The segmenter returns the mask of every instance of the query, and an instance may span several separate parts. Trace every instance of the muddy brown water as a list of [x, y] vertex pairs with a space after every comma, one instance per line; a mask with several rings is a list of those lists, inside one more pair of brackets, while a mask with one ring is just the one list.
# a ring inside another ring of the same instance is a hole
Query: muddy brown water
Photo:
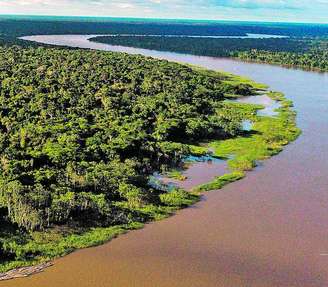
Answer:
[[[272, 89], [284, 92], [293, 101], [298, 112], [298, 123], [303, 132], [302, 136], [295, 142], [290, 145], [280, 154], [264, 162], [263, 166], [248, 174], [245, 179], [230, 185], [219, 191], [208, 193], [202, 197], [202, 201], [190, 208], [178, 212], [177, 215], [163, 221], [149, 224], [143, 230], [133, 231], [99, 247], [81, 250], [55, 261], [55, 265], [44, 272], [30, 277], [0, 283], [0, 287], [91, 287], [133, 287], [258, 287], [328, 287], [328, 75], [268, 65], [246, 63], [228, 59], [223, 59], [132, 49], [136, 53], [140, 53], [170, 60], [195, 64], [212, 69], [223, 70], [246, 76], [269, 85]], [[48, 36], [34, 39], [65, 45], [68, 38], [80, 47], [101, 48], [96, 44], [88, 42], [85, 36]], [[200, 170], [206, 177], [207, 169]], [[105, 44], [107, 51], [113, 48]]]

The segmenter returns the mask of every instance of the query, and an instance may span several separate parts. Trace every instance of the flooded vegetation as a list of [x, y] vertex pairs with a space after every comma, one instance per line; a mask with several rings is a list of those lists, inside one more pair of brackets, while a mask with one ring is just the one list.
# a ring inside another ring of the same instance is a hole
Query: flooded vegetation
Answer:
[[184, 159], [184, 164], [180, 170], [174, 170], [161, 176], [157, 174], [156, 179], [169, 189], [176, 187], [197, 191], [205, 191], [221, 189], [227, 184], [244, 178], [246, 171], [250, 171], [258, 165], [259, 161], [267, 158], [280, 152], [283, 146], [292, 141], [298, 136], [300, 132], [294, 124], [289, 124], [294, 122], [296, 113], [290, 110], [292, 103], [284, 98], [282, 93], [270, 92], [265, 95], [241, 97], [235, 100], [227, 102], [227, 108], [240, 109], [240, 112], [246, 120], [242, 120], [242, 129], [245, 133], [236, 138], [218, 141], [214, 140], [204, 145], [205, 150], [210, 153], [199, 156], [190, 155]]
[[278, 113], [277, 109], [279, 109], [281, 105], [279, 102], [271, 98], [267, 95], [261, 95], [259, 96], [245, 97], [238, 99], [239, 104], [240, 103], [245, 103], [257, 105], [260, 105], [264, 108], [259, 109], [258, 111], [258, 115], [263, 116], [276, 116]]
[[[129, 286], [127, 282], [137, 282], [144, 286], [153, 286], [152, 281], [159, 286], [176, 286], [174, 282], [179, 282], [179, 286], [223, 286], [227, 283], [237, 286], [243, 282], [248, 282], [253, 286], [297, 286], [301, 283], [310, 286], [322, 286], [323, 279], [316, 277], [315, 267], [309, 274], [303, 275], [302, 265], [287, 259], [291, 257], [279, 256], [282, 247], [279, 240], [276, 246], [270, 244], [270, 248], [263, 248], [281, 233], [277, 227], [284, 227], [275, 223], [280, 217], [271, 217], [267, 203], [272, 201], [281, 214], [279, 201], [273, 201], [268, 186], [268, 175], [276, 175], [276, 171], [282, 171], [279, 164], [268, 173], [265, 171], [267, 166], [283, 160], [284, 156], [278, 156], [250, 174], [244, 180], [227, 187], [221, 192], [215, 192], [202, 197], [202, 201], [193, 208], [181, 211], [178, 215], [164, 221], [148, 225], [143, 230], [132, 232], [106, 245], [91, 249], [77, 252], [56, 262], [54, 266], [45, 272], [26, 279], [6, 282], [6, 286], [33, 286], [46, 283], [56, 287], [62, 275], [66, 277], [64, 287], [77, 283], [81, 286], [88, 286], [88, 278], [98, 285], [110, 283], [120, 286]], [[285, 113], [290, 107], [290, 103], [284, 100], [273, 117], [260, 116], [258, 112], [263, 111], [263, 103], [250, 106], [246, 105], [240, 112], [252, 119], [253, 126], [250, 132], [252, 141], [253, 130], [267, 131], [269, 118], [278, 126], [290, 117], [294, 117], [293, 113]], [[217, 65], [223, 68], [229, 63], [223, 60], [174, 54], [158, 53], [158, 57], [202, 65], [212, 69]], [[209, 143], [209, 150], [217, 156], [233, 160], [243, 156], [242, 151], [249, 143], [240, 143], [240, 148], [232, 150], [230, 144], [216, 141]], [[231, 173], [219, 176], [216, 183], [222, 184], [239, 179], [249, 165], [239, 164], [228, 167], [236, 170]], [[275, 154], [297, 131], [288, 130], [279, 137], [279, 144], [269, 147]], [[233, 72], [244, 67], [251, 71], [253, 66], [249, 64], [233, 62], [226, 70]], [[186, 172], [199, 163], [211, 166], [220, 165], [221, 160], [207, 162], [206, 158], [191, 165]], [[259, 229], [264, 222], [271, 231], [269, 238], [263, 237], [263, 230]], [[289, 244], [293, 241], [287, 240], [288, 251], [296, 255], [296, 249]], [[273, 144], [271, 134], [276, 132], [269, 129], [267, 141]], [[265, 254], [270, 254], [271, 263], [265, 264]], [[262, 268], [254, 263], [253, 256], [257, 258], [256, 262], [261, 262]], [[254, 76], [259, 82], [273, 83]], [[270, 96], [275, 100], [283, 100], [275, 94]], [[247, 242], [257, 241], [255, 249]], [[281, 266], [282, 263], [284, 267], [273, 270], [271, 266]], [[260, 199], [266, 209], [259, 208]], [[187, 178], [180, 182], [187, 182], [189, 175], [181, 174]], [[170, 176], [177, 177], [182, 176], [179, 172]], [[293, 227], [288, 234], [292, 239]], [[253, 77], [253, 73], [240, 73]], [[278, 85], [271, 85], [274, 89], [279, 90]], [[207, 168], [202, 168], [203, 174], [206, 174]], [[298, 262], [302, 262], [302, 257], [298, 256]], [[258, 153], [251, 153], [257, 159]], [[229, 109], [229, 101], [224, 108]], [[240, 221], [240, 216], [248, 220]], [[168, 279], [166, 275], [168, 271], [171, 275]], [[192, 182], [194, 186], [202, 183]], [[263, 193], [262, 187], [269, 191]], [[278, 185], [271, 191], [276, 192]], [[128, 270], [137, 270], [134, 274]], [[235, 269], [242, 264], [242, 269]], [[70, 276], [65, 276], [69, 269]], [[255, 118], [261, 119], [257, 124]], [[190, 273], [191, 267], [195, 271]], [[173, 256], [175, 261], [170, 261]]]
[[204, 184], [211, 181], [216, 177], [220, 175], [223, 175], [228, 172], [227, 164], [226, 160], [217, 158], [212, 156], [213, 155], [195, 156], [192, 155], [185, 158], [183, 165], [180, 169], [169, 172], [162, 175], [156, 174], [155, 178], [170, 189], [175, 187], [179, 187], [190, 191], [197, 185]]
[[[145, 223], [166, 218], [178, 210], [189, 206], [199, 200], [200, 192], [219, 189], [232, 182], [242, 179], [246, 172], [256, 166], [256, 161], [280, 152], [282, 147], [299, 135], [291, 105], [286, 104], [277, 117], [261, 116], [257, 114], [265, 106], [229, 101], [264, 92], [264, 86], [242, 77], [142, 56], [96, 51], [44, 48], [0, 47], [0, 61], [5, 72], [0, 75], [2, 81], [1, 96], [4, 103], [1, 120], [4, 140], [0, 146], [2, 157], [1, 163], [0, 200], [1, 219], [9, 228], [3, 228], [0, 240], [0, 251], [3, 255], [0, 267], [2, 272], [31, 265], [37, 265], [67, 254], [75, 250], [100, 244], [128, 231], [141, 228]], [[238, 150], [232, 149], [221, 157], [219, 145], [229, 145], [231, 139]], [[254, 128], [248, 133], [243, 130], [243, 120], [253, 120]], [[255, 153], [247, 144], [237, 145], [245, 139], [261, 148], [260, 153]], [[285, 102], [283, 95], [275, 93], [277, 100]], [[12, 272], [0, 276], [6, 279]], [[162, 171], [162, 178], [158, 175], [157, 171]], [[23, 71], [24, 77], [18, 76]]]

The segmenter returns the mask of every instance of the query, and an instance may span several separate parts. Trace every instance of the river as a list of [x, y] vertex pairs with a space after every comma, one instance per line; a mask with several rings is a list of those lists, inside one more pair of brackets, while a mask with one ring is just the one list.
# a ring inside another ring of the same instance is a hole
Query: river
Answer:
[[260, 34], [246, 33], [246, 36], [210, 36], [190, 35], [159, 35], [153, 34], [155, 35], [137, 34], [111, 34], [103, 35], [101, 36], [118, 37], [157, 37], [176, 38], [202, 38], [223, 39], [263, 39], [274, 38], [278, 39], [289, 38], [288, 36], [276, 35], [264, 34]]
[[181, 211], [175, 216], [159, 222], [148, 224], [144, 229], [130, 232], [102, 246], [81, 250], [55, 261], [55, 265], [44, 272], [30, 277], [0, 283], [0, 287], [91, 287], [231, 287], [328, 287], [328, 74], [298, 70], [263, 64], [247, 63], [235, 60], [196, 56], [113, 46], [89, 42], [87, 36], [58, 36], [33, 36], [24, 38], [50, 44], [65, 45], [77, 47], [138, 53], [164, 59], [198, 65], [211, 69], [222, 70], [250, 77], [256, 81], [268, 84], [271, 89], [284, 92], [288, 98], [292, 99], [298, 112], [298, 125], [304, 132], [297, 141], [291, 144], [280, 154], [266, 161], [242, 180], [227, 186], [222, 190], [205, 194], [200, 202], [192, 207]]

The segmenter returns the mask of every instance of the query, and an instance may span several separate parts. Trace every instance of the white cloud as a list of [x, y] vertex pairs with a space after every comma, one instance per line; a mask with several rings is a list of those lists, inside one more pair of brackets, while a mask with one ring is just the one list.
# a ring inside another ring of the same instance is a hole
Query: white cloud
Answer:
[[36, 14], [59, 15], [75, 15], [108, 16], [153, 17], [171, 18], [226, 19], [249, 20], [264, 20], [273, 21], [277, 20], [286, 21], [290, 20], [297, 21], [316, 21], [327, 22], [328, 4], [328, 0], [231, 0], [120, 0], [25, 0], [0, 0], [0, 14]]

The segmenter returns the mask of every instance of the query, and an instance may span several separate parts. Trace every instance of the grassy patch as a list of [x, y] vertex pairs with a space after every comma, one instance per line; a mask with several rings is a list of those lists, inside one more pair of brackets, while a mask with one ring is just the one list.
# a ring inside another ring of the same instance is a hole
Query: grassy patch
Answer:
[[13, 240], [5, 243], [5, 248], [10, 252], [15, 252], [16, 256], [15, 260], [7, 263], [5, 262], [0, 265], [0, 272], [5, 272], [12, 269], [42, 263], [58, 257], [63, 256], [77, 249], [99, 245], [104, 243], [129, 230], [141, 228], [143, 224], [136, 222], [132, 222], [126, 225], [113, 226], [105, 228], [93, 228], [80, 234], [73, 234], [65, 235], [62, 231], [51, 230], [40, 232], [35, 232], [31, 234], [29, 240], [24, 244], [18, 244], [18, 242]]
[[286, 99], [282, 93], [274, 92], [269, 92], [268, 95], [272, 99], [280, 102], [281, 107], [276, 110], [278, 114], [273, 117], [256, 115], [256, 112], [262, 107], [257, 105], [227, 102], [226, 105], [233, 105], [237, 112], [241, 114], [244, 119], [252, 120], [253, 124], [252, 131], [229, 139], [221, 140], [215, 140], [209, 143], [209, 147], [214, 151], [214, 156], [228, 159], [228, 166], [232, 173], [219, 177], [209, 183], [198, 186], [193, 190], [198, 191], [206, 191], [219, 189], [229, 183], [240, 179], [245, 176], [245, 172], [253, 169], [256, 165], [257, 161], [266, 159], [281, 152], [284, 146], [293, 141], [299, 136], [301, 132], [296, 125], [296, 113], [291, 109], [293, 105], [292, 101]]
[[224, 187], [224, 186], [228, 184], [239, 180], [245, 177], [245, 172], [235, 171], [234, 172], [217, 177], [211, 182], [204, 184], [201, 185], [195, 188], [194, 189], [195, 192], [202, 192], [220, 189]]
[[243, 84], [252, 86], [254, 89], [259, 90], [264, 90], [268, 88], [268, 86], [267, 85], [255, 82], [252, 80], [246, 77], [243, 77], [234, 75], [227, 73], [222, 73], [227, 76], [227, 79], [223, 81], [226, 83], [232, 84], [237, 86], [238, 85]]
[[162, 202], [169, 206], [178, 207], [185, 207], [189, 206], [197, 201], [199, 197], [197, 194], [189, 193], [180, 189], [176, 189], [169, 193], [162, 194], [160, 197]]
[[81, 229], [67, 228], [69, 229], [53, 228], [44, 231], [32, 232], [32, 233], [9, 238], [0, 243], [6, 252], [15, 254], [15, 260], [5, 261], [0, 262], [0, 273], [17, 268], [39, 264], [68, 254], [78, 249], [95, 246], [105, 243], [118, 236], [131, 230], [139, 229], [143, 227], [145, 222], [164, 219], [171, 215], [179, 209], [187, 207], [193, 204], [199, 200], [199, 195], [195, 193], [189, 193], [180, 189], [176, 189], [169, 193], [161, 194], [159, 197], [160, 203], [155, 205], [150, 204], [131, 207], [128, 202], [125, 203], [121, 202], [117, 203], [117, 207], [133, 210], [135, 214], [130, 223], [122, 225], [85, 229]]
[[283, 101], [287, 101], [287, 100], [284, 95], [285, 94], [278, 92], [274, 92], [272, 91], [267, 94], [272, 100], [273, 100], [281, 102]]
[[191, 155], [200, 156], [207, 155], [208, 153], [208, 147], [206, 146], [190, 145], [188, 145]]
[[280, 152], [282, 150], [283, 146], [296, 139], [299, 135], [300, 131], [296, 126], [295, 120], [296, 114], [293, 110], [291, 110], [292, 103], [284, 98], [283, 94], [279, 93], [269, 93], [270, 97], [281, 102], [281, 107], [277, 109], [278, 115], [274, 117], [260, 116], [253, 117], [253, 128], [251, 133], [226, 140], [214, 141], [209, 144], [215, 151], [214, 155], [225, 158], [232, 157], [227, 163], [232, 171], [245, 171], [250, 170], [256, 166], [256, 161], [265, 159]]
[[171, 170], [166, 173], [165, 172], [165, 176], [169, 178], [174, 179], [181, 181], [183, 181], [187, 179], [187, 178], [184, 174], [183, 176], [183, 171], [176, 169], [172, 169], [174, 170]]
[[223, 103], [223, 107], [229, 109], [233, 110], [236, 115], [237, 113], [239, 117], [244, 120], [250, 120], [252, 121], [257, 119], [256, 115], [258, 111], [265, 108], [263, 105], [244, 103], [240, 103], [236, 101], [226, 101]]

